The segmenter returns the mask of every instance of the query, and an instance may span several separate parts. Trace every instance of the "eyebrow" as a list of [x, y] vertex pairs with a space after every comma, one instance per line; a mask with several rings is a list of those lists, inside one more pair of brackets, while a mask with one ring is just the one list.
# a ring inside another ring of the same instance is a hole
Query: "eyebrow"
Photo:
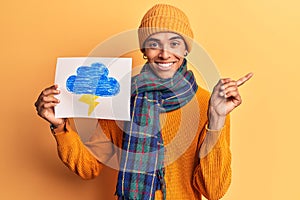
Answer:
[[[150, 38], [145, 41], [147, 42], [152, 41], [156, 42], [160, 42], [160, 40], [155, 38], [151, 38], [150, 36]], [[168, 39], [169, 40], [174, 40], [178, 39], [182, 40], [184, 39], [180, 36], [175, 36]]]
[[168, 39], [171, 40], [179, 39], [183, 40], [184, 39], [180, 36], [175, 36]]
[[150, 38], [145, 41], [147, 42], [151, 41], [160, 42], [160, 40], [155, 38]]

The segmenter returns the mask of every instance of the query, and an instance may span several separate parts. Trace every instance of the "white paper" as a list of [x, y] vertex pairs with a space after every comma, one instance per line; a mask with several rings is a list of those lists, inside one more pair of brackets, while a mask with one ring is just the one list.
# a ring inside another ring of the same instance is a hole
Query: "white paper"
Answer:
[[130, 98], [131, 76], [132, 58], [112, 58], [90, 57], [71, 57], [69, 58], [58, 58], [56, 69], [55, 82], [58, 86], [61, 93], [55, 97], [61, 101], [55, 108], [55, 116], [58, 118], [97, 118], [123, 120], [130, 120]]

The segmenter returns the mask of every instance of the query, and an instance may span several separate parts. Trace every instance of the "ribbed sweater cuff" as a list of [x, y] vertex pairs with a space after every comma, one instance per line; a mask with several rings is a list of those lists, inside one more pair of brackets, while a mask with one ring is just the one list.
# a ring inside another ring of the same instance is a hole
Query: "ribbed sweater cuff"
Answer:
[[66, 125], [66, 131], [64, 131], [53, 134], [56, 140], [58, 146], [71, 146], [78, 138], [79, 137], [77, 133], [73, 131], [68, 122]]
[[[215, 133], [211, 133], [214, 134], [219, 134], [218, 140], [214, 146], [214, 148], [223, 148], [228, 146], [226, 136], [226, 130], [227, 132], [226, 128], [227, 128], [225, 124], [224, 127], [219, 131], [221, 132]], [[208, 130], [207, 134], [211, 134]]]

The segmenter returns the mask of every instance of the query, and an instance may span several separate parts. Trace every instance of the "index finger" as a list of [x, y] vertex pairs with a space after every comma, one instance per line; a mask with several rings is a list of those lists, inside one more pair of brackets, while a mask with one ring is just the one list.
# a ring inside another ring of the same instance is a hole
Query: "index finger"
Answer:
[[59, 94], [58, 85], [56, 84], [53, 85], [43, 90], [41, 94], [48, 96], [47, 95], [55, 94]]
[[238, 80], [237, 79], [237, 83], [236, 81], [238, 87], [242, 85], [247, 81], [253, 76], [253, 75], [252, 71], [251, 73], [249, 73]]

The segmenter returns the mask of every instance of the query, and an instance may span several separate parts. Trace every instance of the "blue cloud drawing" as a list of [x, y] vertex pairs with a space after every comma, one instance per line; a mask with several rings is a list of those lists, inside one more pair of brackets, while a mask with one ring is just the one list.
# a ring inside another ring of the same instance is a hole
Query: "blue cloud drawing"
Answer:
[[90, 94], [98, 96], [108, 97], [110, 96], [114, 96], [118, 94], [120, 90], [120, 85], [118, 81], [114, 78], [112, 77], [108, 77], [109, 71], [107, 67], [104, 64], [100, 63], [93, 63], [90, 67], [88, 66], [80, 66], [77, 70], [77, 76], [75, 75], [70, 76], [67, 80], [66, 83], [67, 90], [73, 93], [78, 94]]

